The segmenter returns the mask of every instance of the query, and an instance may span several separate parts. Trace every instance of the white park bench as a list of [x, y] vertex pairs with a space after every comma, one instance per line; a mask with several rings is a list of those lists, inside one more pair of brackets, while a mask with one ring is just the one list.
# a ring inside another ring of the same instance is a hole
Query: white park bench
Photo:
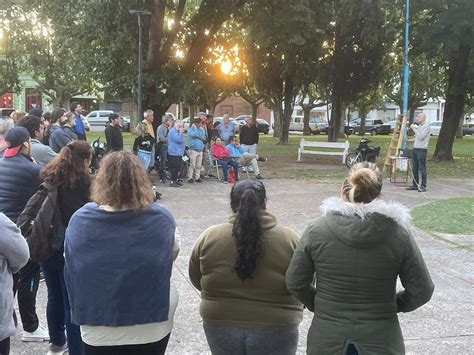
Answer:
[[[301, 138], [300, 142], [300, 146], [298, 150], [298, 161], [302, 160], [301, 159], [301, 154], [305, 153], [306, 154], [329, 155], [338, 156], [342, 156], [342, 163], [344, 164], [350, 146], [348, 140], [343, 143], [331, 142], [307, 141]], [[314, 148], [321, 148], [325, 150], [318, 150]]]

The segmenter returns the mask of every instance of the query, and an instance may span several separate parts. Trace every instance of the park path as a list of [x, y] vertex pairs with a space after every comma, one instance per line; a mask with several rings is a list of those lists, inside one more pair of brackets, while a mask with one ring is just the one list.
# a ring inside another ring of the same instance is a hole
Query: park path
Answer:
[[[424, 232], [414, 229], [413, 231], [427, 264], [436, 287], [432, 301], [415, 312], [400, 315], [400, 320], [405, 339], [407, 354], [463, 354], [474, 353], [474, 272], [473, 253], [457, 248], [436, 239]], [[178, 289], [180, 299], [175, 318], [175, 323], [167, 353], [172, 354], [204, 354], [209, 353], [199, 314], [199, 294], [192, 286], [187, 275], [187, 263], [195, 240], [204, 229], [211, 225], [225, 221], [229, 211], [229, 196], [231, 185], [225, 185], [211, 180], [201, 184], [187, 184], [181, 189], [158, 186], [163, 194], [162, 203], [171, 210], [176, 219], [181, 237], [181, 250], [173, 272], [173, 279]], [[339, 194], [339, 183], [319, 183], [312, 181], [300, 180], [270, 179], [265, 181], [268, 197], [268, 210], [276, 215], [280, 224], [289, 226], [301, 234], [309, 221], [319, 216], [319, 206], [324, 198]], [[441, 179], [429, 182], [427, 193], [415, 192], [384, 182], [383, 198], [387, 200], [396, 200], [410, 207], [436, 200], [462, 196], [474, 196], [474, 180]], [[46, 354], [47, 344], [22, 344], [17, 334], [12, 341], [12, 354]], [[304, 319], [300, 327], [300, 337], [298, 353], [305, 353], [306, 334], [311, 322], [312, 314], [305, 310]], [[46, 289], [42, 282], [37, 302], [39, 315], [45, 325]]]

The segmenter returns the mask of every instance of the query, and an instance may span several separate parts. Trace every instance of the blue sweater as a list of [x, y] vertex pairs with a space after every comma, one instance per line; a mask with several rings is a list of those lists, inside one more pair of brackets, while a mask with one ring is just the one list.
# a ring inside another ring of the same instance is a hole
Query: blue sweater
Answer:
[[202, 152], [204, 148], [204, 142], [206, 141], [205, 132], [203, 128], [190, 127], [188, 131], [189, 147], [189, 149], [200, 152]]
[[219, 135], [220, 136], [222, 140], [227, 141], [230, 139], [228, 138], [234, 135], [234, 128], [235, 126], [233, 122], [228, 122], [228, 124], [226, 126], [223, 121], [222, 123], [220, 123], [218, 127]]
[[244, 149], [240, 147], [241, 146], [237, 147], [233, 144], [229, 144], [225, 147], [230, 151], [230, 156], [234, 158], [237, 158], [243, 155], [244, 153]]
[[173, 127], [169, 130], [168, 137], [168, 154], [172, 156], [183, 156], [185, 148], [185, 142], [182, 133]]
[[130, 210], [111, 212], [100, 209], [96, 203], [88, 203], [77, 211], [72, 217], [66, 230], [65, 249], [65, 279], [71, 308], [72, 322], [78, 325], [105, 326], [124, 326], [166, 321], [168, 317], [170, 284], [175, 226], [174, 218], [166, 208], [154, 202], [147, 210]]

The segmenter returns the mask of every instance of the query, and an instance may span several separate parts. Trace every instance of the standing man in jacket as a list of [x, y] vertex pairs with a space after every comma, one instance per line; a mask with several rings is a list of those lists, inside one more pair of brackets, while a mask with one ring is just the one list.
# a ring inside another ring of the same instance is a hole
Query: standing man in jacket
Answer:
[[[427, 173], [426, 166], [427, 152], [430, 136], [430, 126], [426, 122], [426, 115], [423, 113], [419, 113], [416, 118], [416, 123], [412, 124], [410, 127], [415, 134], [414, 148], [413, 150], [412, 163], [413, 181], [412, 185], [406, 189], [410, 190], [416, 190], [420, 192], [425, 192], [427, 184]], [[421, 186], [419, 179], [419, 174], [421, 174]]]
[[[4, 213], [14, 224], [30, 198], [37, 190], [41, 182], [39, 174], [40, 166], [31, 159], [31, 147], [30, 136], [27, 129], [23, 127], [13, 127], [5, 134], [5, 140], [8, 147], [4, 152], [4, 156], [0, 161], [0, 212]], [[48, 332], [40, 326], [36, 311], [36, 296], [39, 284], [40, 274], [40, 268], [39, 264], [30, 260], [15, 276], [14, 285], [14, 291], [18, 290], [18, 304], [24, 331], [21, 340], [29, 342], [49, 340]]]
[[151, 173], [155, 165], [154, 156], [155, 158], [155, 152], [156, 138], [154, 128], [153, 129], [154, 114], [153, 110], [149, 109], [147, 109], [143, 114], [144, 118], [141, 122], [143, 126], [145, 133], [149, 135], [153, 140], [151, 147], [152, 147], [151, 152], [151, 157], [148, 169], [147, 168], [148, 173]]
[[109, 121], [105, 129], [105, 134], [107, 145], [107, 152], [123, 150], [123, 138], [122, 133], [120, 127], [121, 127], [122, 119], [118, 114], [111, 113], [108, 118]]
[[13, 119], [11, 118], [0, 118], [0, 158], [3, 157], [3, 153], [7, 148], [7, 144], [4, 137], [9, 130], [14, 127], [15, 124]]
[[165, 169], [166, 169], [167, 158], [168, 152], [168, 136], [169, 130], [173, 123], [173, 118], [170, 114], [165, 114], [162, 118], [162, 125], [158, 126], [156, 134], [157, 140], [156, 149], [156, 153], [159, 158], [159, 168], [158, 168], [160, 180], [162, 183], [166, 183], [167, 178]]
[[259, 136], [258, 129], [252, 120], [252, 116], [247, 116], [245, 119], [246, 124], [241, 127], [239, 136], [242, 149], [246, 152], [252, 154], [257, 154], [257, 145], [259, 140]]
[[72, 102], [70, 106], [70, 110], [74, 115], [74, 130], [77, 135], [79, 140], [83, 140], [86, 141], [86, 130], [89, 130], [90, 128], [89, 122], [87, 120], [82, 114], [82, 107], [80, 103], [76, 102]]
[[34, 160], [39, 163], [46, 165], [57, 156], [57, 153], [52, 150], [49, 146], [43, 144], [42, 142], [44, 134], [44, 124], [39, 117], [31, 115], [29, 115], [24, 117], [18, 122], [18, 126], [25, 127], [28, 131], [31, 138], [31, 155]]

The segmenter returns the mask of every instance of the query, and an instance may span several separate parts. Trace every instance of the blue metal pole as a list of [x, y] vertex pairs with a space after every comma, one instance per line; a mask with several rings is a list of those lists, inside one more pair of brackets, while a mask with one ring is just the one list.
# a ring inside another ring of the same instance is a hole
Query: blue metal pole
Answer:
[[[404, 50], [404, 57], [403, 80], [403, 95], [402, 114], [404, 114], [406, 120], [408, 117], [408, 97], [409, 75], [408, 59], [409, 43], [409, 18], [410, 0], [406, 0], [406, 4], [405, 5], [406, 9], [405, 16], [405, 27]], [[402, 149], [407, 149], [407, 127], [403, 132]]]

